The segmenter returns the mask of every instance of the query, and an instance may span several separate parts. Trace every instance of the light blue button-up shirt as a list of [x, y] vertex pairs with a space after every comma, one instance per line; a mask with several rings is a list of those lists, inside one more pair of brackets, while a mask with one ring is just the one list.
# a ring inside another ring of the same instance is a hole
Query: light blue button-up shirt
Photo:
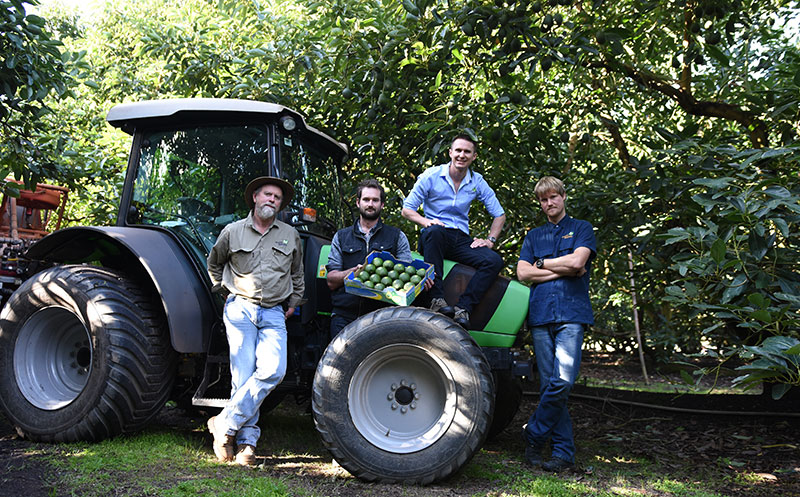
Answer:
[[457, 193], [454, 184], [449, 174], [449, 163], [429, 168], [420, 175], [410, 193], [405, 199], [402, 207], [416, 211], [422, 205], [425, 217], [441, 221], [448, 228], [457, 228], [469, 235], [469, 211], [471, 203], [476, 199], [482, 202], [491, 216], [495, 218], [504, 215], [504, 211], [492, 189], [479, 173], [469, 170], [461, 183]]

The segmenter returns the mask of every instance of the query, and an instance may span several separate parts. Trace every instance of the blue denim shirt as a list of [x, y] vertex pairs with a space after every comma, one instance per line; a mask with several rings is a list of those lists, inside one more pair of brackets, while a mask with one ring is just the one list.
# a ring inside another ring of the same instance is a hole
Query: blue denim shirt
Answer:
[[586, 273], [581, 277], [562, 277], [554, 280], [532, 285], [530, 292], [529, 325], [536, 326], [557, 323], [572, 323], [593, 324], [593, 315], [589, 294], [589, 282], [591, 261], [596, 257], [596, 242], [592, 226], [589, 222], [572, 218], [567, 215], [557, 224], [548, 223], [529, 231], [524, 240], [519, 259], [532, 264], [539, 258], [549, 259], [569, 254], [579, 247], [588, 247], [592, 252], [586, 264]]
[[493, 190], [479, 173], [469, 170], [456, 193], [451, 177], [449, 176], [449, 163], [429, 168], [420, 175], [412, 190], [403, 203], [403, 207], [416, 211], [422, 205], [425, 217], [442, 221], [447, 228], [457, 228], [469, 235], [469, 214], [470, 204], [476, 199], [482, 202], [491, 216], [495, 218], [503, 215], [504, 211]]

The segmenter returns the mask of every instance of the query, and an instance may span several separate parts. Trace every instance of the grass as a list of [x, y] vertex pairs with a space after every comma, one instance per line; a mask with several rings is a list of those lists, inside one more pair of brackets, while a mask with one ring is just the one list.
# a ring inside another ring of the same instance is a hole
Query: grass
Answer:
[[[210, 447], [209, 438], [200, 420], [174, 427], [161, 427], [93, 444], [32, 445], [31, 451], [48, 462], [52, 469], [48, 477], [53, 495], [96, 497], [109, 495], [109, 488], [118, 497], [148, 496], [169, 497], [210, 496], [320, 497], [333, 496], [355, 497], [370, 496], [393, 497], [468, 496], [472, 497], [605, 496], [638, 496], [721, 497], [729, 494], [723, 489], [736, 489], [736, 493], [746, 495], [749, 489], [773, 488], [769, 477], [738, 467], [738, 457], [722, 458], [700, 466], [668, 451], [653, 453], [637, 443], [663, 436], [649, 430], [651, 420], [634, 420], [624, 433], [616, 427], [604, 437], [602, 428], [593, 439], [582, 438], [579, 449], [579, 471], [556, 476], [531, 468], [522, 462], [518, 446], [507, 439], [503, 442], [487, 443], [459, 473], [447, 481], [428, 487], [371, 484], [358, 481], [332, 460], [320, 441], [310, 416], [296, 406], [281, 406], [264, 420], [258, 468], [245, 468], [216, 462]], [[775, 495], [762, 490], [758, 495]]]

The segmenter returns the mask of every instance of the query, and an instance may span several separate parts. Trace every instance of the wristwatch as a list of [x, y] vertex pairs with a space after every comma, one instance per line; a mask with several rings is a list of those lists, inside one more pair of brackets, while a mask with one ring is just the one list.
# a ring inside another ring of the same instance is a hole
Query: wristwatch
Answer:
[[493, 243], [494, 245], [497, 241], [497, 238], [493, 236], [489, 235], [491, 236], [488, 236], [487, 240]]
[[540, 258], [535, 261], [535, 266], [540, 269], [543, 268], [544, 260], [545, 259]]

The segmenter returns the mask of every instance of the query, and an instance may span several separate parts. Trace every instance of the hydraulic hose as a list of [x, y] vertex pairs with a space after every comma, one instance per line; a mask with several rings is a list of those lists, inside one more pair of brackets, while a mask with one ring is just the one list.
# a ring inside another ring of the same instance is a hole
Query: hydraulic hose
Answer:
[[[574, 398], [601, 401], [653, 409], [674, 412], [707, 415], [755, 416], [768, 417], [796, 417], [800, 418], [800, 413], [796, 412], [768, 412], [711, 410], [694, 409], [666, 406], [655, 404], [651, 404], [607, 397], [603, 397], [591, 395], [571, 393], [569, 397]], [[539, 392], [526, 391], [522, 394], [532, 396], [538, 396]]]

